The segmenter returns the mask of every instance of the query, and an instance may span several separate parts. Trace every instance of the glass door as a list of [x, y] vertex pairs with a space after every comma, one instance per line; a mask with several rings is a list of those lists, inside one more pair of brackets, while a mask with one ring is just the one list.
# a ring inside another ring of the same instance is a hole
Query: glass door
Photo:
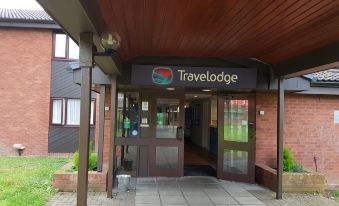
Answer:
[[255, 167], [254, 163], [255, 159], [255, 95], [238, 96], [234, 95], [235, 96], [221, 96], [218, 100], [218, 170], [217, 174], [218, 178], [237, 181], [250, 182], [254, 182], [254, 173]]
[[150, 176], [183, 176], [183, 156], [184, 132], [183, 128], [184, 116], [184, 95], [173, 95], [169, 96], [161, 95], [154, 95], [152, 99], [151, 124], [153, 132], [153, 136], [151, 141], [149, 157], [150, 159]]

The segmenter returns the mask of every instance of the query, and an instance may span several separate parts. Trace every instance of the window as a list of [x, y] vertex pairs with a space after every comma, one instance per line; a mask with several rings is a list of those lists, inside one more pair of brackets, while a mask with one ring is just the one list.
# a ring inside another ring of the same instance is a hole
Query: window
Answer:
[[54, 34], [54, 56], [55, 58], [68, 59], [79, 59], [79, 48], [77, 44], [69, 37], [65, 34]]
[[51, 123], [54, 124], [62, 124], [62, 103], [63, 103], [62, 99], [53, 99], [52, 102], [52, 114]]
[[[118, 137], [130, 137], [132, 138], [139, 137], [140, 133], [139, 122], [139, 93], [135, 92], [120, 92], [118, 93], [117, 108], [116, 133], [117, 138]], [[145, 122], [146, 125], [149, 122]]]
[[55, 34], [55, 39], [54, 56], [57, 57], [62, 58], [66, 58], [66, 35], [62, 34]]
[[80, 100], [78, 99], [68, 99], [67, 102], [67, 117], [66, 119], [67, 125], [80, 125]]
[[[80, 99], [75, 99], [57, 98], [53, 98], [51, 102], [52, 106], [51, 107], [51, 124], [54, 125], [77, 126], [81, 125], [80, 124]], [[95, 100], [91, 100], [91, 104], [90, 123], [92, 125], [94, 125], [95, 121]]]

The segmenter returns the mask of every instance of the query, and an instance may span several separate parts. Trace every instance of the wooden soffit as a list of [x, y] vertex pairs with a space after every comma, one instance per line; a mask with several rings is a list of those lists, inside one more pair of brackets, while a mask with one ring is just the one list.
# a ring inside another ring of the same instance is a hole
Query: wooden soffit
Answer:
[[339, 40], [339, 1], [333, 0], [240, 0], [206, 0], [202, 1], [176, 0], [140, 0], [136, 1], [128, 0], [124, 1], [118, 0], [79, 0], [99, 32], [107, 30], [118, 32], [122, 39], [122, 46], [119, 52], [123, 61], [139, 56], [168, 56], [201, 57], [242, 58], [255, 58], [270, 64], [275, 64]]

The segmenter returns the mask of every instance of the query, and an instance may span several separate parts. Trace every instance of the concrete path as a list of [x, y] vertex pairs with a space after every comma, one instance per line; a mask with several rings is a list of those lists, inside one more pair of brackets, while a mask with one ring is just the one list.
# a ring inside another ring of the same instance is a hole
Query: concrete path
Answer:
[[[112, 199], [106, 199], [106, 193], [90, 193], [88, 199], [88, 204], [92, 206], [106, 205], [119, 206], [179, 206], [198, 205], [202, 206], [240, 205], [249, 206], [253, 205], [292, 206], [326, 206], [339, 206], [337, 202], [319, 195], [307, 194], [296, 194], [288, 193], [283, 195], [283, 200], [276, 200], [274, 192], [257, 185], [219, 180], [212, 177], [183, 177], [181, 178], [144, 178], [132, 179], [130, 185], [130, 191], [126, 192], [121, 192], [115, 191], [115, 197]], [[55, 197], [51, 198], [47, 204], [49, 206], [64, 206], [75, 205], [76, 201], [76, 197], [75, 193], [58, 193]]]

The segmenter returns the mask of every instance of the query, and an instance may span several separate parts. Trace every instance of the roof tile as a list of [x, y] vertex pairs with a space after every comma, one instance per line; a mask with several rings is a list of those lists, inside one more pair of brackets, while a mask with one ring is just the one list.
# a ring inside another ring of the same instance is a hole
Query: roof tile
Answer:
[[339, 82], [339, 69], [335, 68], [337, 69], [331, 69], [319, 72], [314, 73], [313, 80], [315, 80], [317, 82]]
[[42, 10], [30, 10], [18, 9], [14, 9], [0, 8], [0, 21], [10, 21], [23, 22], [27, 22], [54, 23], [53, 19], [44, 11]]

